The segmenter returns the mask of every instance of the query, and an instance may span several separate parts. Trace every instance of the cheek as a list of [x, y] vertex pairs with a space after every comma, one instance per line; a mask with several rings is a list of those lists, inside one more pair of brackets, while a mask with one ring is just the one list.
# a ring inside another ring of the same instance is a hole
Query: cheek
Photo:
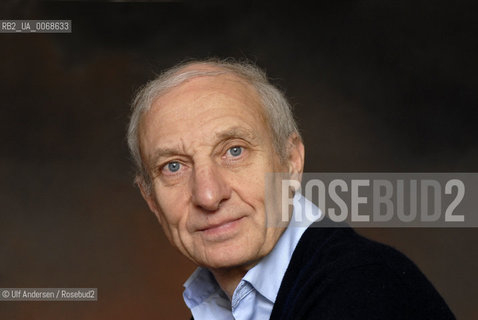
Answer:
[[246, 168], [240, 174], [237, 178], [237, 186], [245, 192], [252, 195], [253, 198], [263, 201], [266, 190], [266, 179], [270, 176], [271, 172], [277, 172], [278, 170], [273, 158], [267, 156], [267, 152], [263, 152], [254, 160], [256, 160], [252, 165]]
[[180, 229], [185, 224], [187, 213], [188, 208], [184, 190], [171, 190], [170, 188], [166, 188], [162, 187], [156, 189], [156, 196], [159, 212], [160, 217], [158, 217], [163, 228], [168, 235], [169, 238]]
[[258, 168], [253, 168], [249, 168], [249, 170], [245, 170], [239, 174], [235, 174], [233, 178], [230, 181], [232, 188], [237, 194], [242, 201], [254, 209], [256, 212], [262, 210], [264, 206], [265, 192], [265, 171]]

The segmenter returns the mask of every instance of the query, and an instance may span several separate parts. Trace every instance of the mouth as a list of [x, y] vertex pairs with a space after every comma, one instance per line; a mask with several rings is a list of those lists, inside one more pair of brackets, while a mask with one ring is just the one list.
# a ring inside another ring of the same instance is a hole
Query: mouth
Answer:
[[199, 230], [208, 240], [213, 240], [217, 241], [224, 240], [231, 237], [235, 235], [238, 230], [241, 223], [244, 217], [241, 217], [236, 219], [227, 220], [217, 224], [212, 224], [206, 227]]

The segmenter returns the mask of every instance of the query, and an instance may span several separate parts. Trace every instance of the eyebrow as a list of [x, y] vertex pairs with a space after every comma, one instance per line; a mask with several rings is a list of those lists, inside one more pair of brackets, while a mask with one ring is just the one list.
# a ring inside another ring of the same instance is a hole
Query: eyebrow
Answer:
[[233, 127], [216, 133], [216, 139], [219, 141], [224, 141], [229, 139], [238, 138], [242, 138], [247, 139], [253, 141], [257, 140], [257, 137], [252, 130], [245, 129], [242, 127]]
[[[245, 139], [252, 143], [253, 143], [258, 139], [252, 130], [250, 130], [240, 127], [232, 127], [215, 133], [216, 144], [228, 140], [237, 138], [241, 139]], [[155, 150], [150, 162], [150, 168], [155, 166], [159, 159], [163, 157], [168, 157], [177, 155], [183, 152], [180, 151], [181, 147], [177, 148], [173, 147], [160, 147]]]
[[155, 166], [160, 158], [163, 157], [167, 157], [175, 155], [179, 154], [178, 153], [178, 149], [174, 148], [166, 148], [160, 147], [155, 149], [155, 151], [149, 162], [149, 167], [151, 168]]

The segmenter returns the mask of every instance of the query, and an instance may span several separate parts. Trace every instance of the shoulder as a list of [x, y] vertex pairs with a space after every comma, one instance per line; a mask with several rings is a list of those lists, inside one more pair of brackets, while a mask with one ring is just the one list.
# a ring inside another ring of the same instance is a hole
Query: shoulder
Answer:
[[342, 317], [363, 318], [359, 315], [369, 318], [386, 318], [391, 319], [409, 317], [416, 318], [426, 314], [427, 318], [442, 319], [454, 318], [443, 300], [431, 284], [410, 259], [393, 248], [362, 237], [346, 226], [330, 228], [326, 222], [312, 225], [303, 235], [296, 248], [280, 287], [272, 317], [281, 314], [281, 318], [309, 318], [306, 314], [319, 312], [324, 319]]

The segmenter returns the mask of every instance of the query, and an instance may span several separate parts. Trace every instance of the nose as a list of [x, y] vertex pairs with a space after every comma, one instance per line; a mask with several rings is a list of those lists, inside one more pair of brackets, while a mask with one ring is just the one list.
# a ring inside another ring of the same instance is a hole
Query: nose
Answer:
[[214, 163], [210, 163], [195, 167], [192, 179], [192, 201], [194, 205], [203, 209], [209, 212], [218, 210], [222, 202], [230, 198], [231, 194], [231, 190], [220, 168], [217, 168]]

